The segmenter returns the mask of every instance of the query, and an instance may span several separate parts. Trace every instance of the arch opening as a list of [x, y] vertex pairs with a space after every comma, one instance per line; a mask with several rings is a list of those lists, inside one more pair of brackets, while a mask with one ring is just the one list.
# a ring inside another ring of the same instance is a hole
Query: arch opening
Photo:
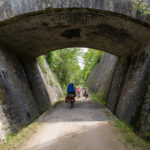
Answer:
[[[15, 125], [16, 121], [18, 127], [25, 125], [45, 110], [50, 104], [44, 85], [41, 78], [35, 58], [41, 55], [54, 50], [69, 47], [89, 47], [95, 49], [101, 49], [120, 58], [113, 73], [113, 78], [109, 89], [111, 94], [107, 95], [109, 103], [109, 108], [118, 116], [123, 120], [136, 126], [137, 123], [142, 115], [144, 99], [147, 87], [150, 83], [147, 71], [150, 72], [149, 68], [150, 56], [149, 50], [150, 34], [150, 25], [130, 17], [107, 11], [93, 9], [79, 8], [69, 8], [65, 9], [62, 8], [58, 9], [49, 9], [26, 14], [6, 20], [0, 23], [0, 44], [10, 51], [0, 51], [0, 65], [5, 67], [4, 71], [8, 70], [9, 82], [8, 84], [0, 78], [1, 83], [3, 84], [2, 89], [4, 93], [4, 99], [6, 99], [9, 105], [14, 105], [18, 106], [16, 110], [14, 110], [16, 114], [11, 123]], [[7, 82], [4, 72], [2, 72], [3, 77]], [[28, 94], [29, 100], [25, 99]], [[141, 55], [144, 60], [145, 61], [141, 61]], [[141, 113], [137, 117], [137, 112]], [[20, 122], [21, 118], [26, 118]], [[131, 83], [132, 87], [129, 87]], [[21, 93], [17, 92], [21, 90]], [[21, 97], [23, 101], [20, 101]]]
[[65, 9], [61, 8], [59, 9], [49, 9], [26, 14], [9, 19], [0, 23], [0, 30], [1, 34], [0, 41], [1, 45], [5, 45], [9, 46], [13, 48], [15, 53], [19, 55], [25, 55], [31, 58], [34, 58], [54, 49], [59, 49], [67, 47], [90, 47], [94, 49], [101, 49], [114, 55], [121, 57], [134, 55], [138, 53], [140, 47], [148, 42], [150, 38], [150, 25], [140, 21], [127, 16], [107, 11], [101, 10], [81, 8], [67, 8]]

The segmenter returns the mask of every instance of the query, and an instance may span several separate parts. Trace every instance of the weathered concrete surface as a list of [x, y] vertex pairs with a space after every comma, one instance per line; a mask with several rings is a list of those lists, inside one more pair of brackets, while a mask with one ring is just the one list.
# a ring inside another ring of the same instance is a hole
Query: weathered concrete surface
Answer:
[[129, 17], [110, 12], [100, 10], [90, 9], [78, 9], [73, 8], [71, 9], [50, 9], [43, 11], [37, 12], [16, 17], [4, 22], [0, 23], [0, 44], [3, 45], [13, 47], [14, 51], [20, 56], [25, 56], [30, 58], [34, 58], [38, 56], [48, 52], [52, 50], [69, 47], [89, 47], [97, 49], [101, 48], [103, 50], [112, 54], [120, 57], [125, 56], [134, 55], [138, 53], [140, 47], [150, 41], [150, 25], [139, 21]]
[[[150, 130], [150, 112], [149, 114], [150, 110], [150, 77], [147, 81], [147, 85], [148, 89], [147, 87], [147, 92], [144, 92], [147, 94], [145, 94], [143, 103], [140, 116], [139, 117], [136, 124], [136, 130], [139, 131], [140, 135], [141, 136], [150, 142], [150, 134], [149, 136]], [[150, 71], [149, 69], [148, 72]], [[149, 68], [150, 70], [150, 67]]]
[[39, 64], [39, 70], [45, 86], [47, 93], [49, 97], [49, 99], [52, 105], [59, 101], [59, 98], [63, 96], [62, 90], [59, 83], [56, 79], [51, 70], [52, 69], [50, 69], [48, 64], [44, 58], [43, 56], [43, 64]]
[[6, 112], [5, 114], [6, 111], [5, 111], [7, 108], [4, 98], [2, 90], [0, 88], [0, 139], [3, 140], [6, 138], [7, 134], [11, 132], [10, 130], [11, 126], [10, 128], [9, 118], [9, 116]]
[[[56, 82], [53, 81], [54, 85], [52, 86], [57, 90], [57, 97], [54, 97], [56, 94], [54, 95], [50, 93], [55, 91], [50, 91], [50, 89], [46, 89], [43, 81], [41, 77], [40, 70], [36, 60], [34, 62], [33, 60], [29, 62], [24, 64], [19, 61], [10, 51], [6, 51], [4, 48], [0, 48], [0, 142], [6, 138], [6, 137], [9, 133], [18, 131], [20, 129], [31, 122], [43, 112], [49, 108], [51, 103], [53, 104], [54, 102], [58, 100], [59, 96], [61, 96], [61, 89], [58, 90], [56, 86]], [[51, 74], [50, 70], [47, 69], [47, 74]], [[24, 62], [23, 59], [22, 62]]]
[[0, 48], [0, 90], [1, 94], [0, 99], [0, 131], [1, 129], [0, 135], [0, 139], [4, 139], [7, 134], [11, 131], [17, 131], [23, 126], [27, 124], [33, 120], [33, 119], [39, 115], [39, 113], [31, 92], [27, 80], [25, 73], [16, 57], [12, 54], [10, 52], [6, 52], [3, 48]]
[[30, 88], [32, 92], [33, 96], [38, 107], [40, 113], [44, 112], [44, 111], [50, 107], [50, 102], [47, 91], [45, 87], [44, 83], [41, 77], [41, 76], [36, 59], [25, 63], [23, 63], [23, 66], [25, 70], [27, 78], [29, 82]]
[[[145, 48], [150, 42], [150, 24], [135, 19], [137, 16], [140, 20], [141, 18], [132, 11], [133, 0], [76, 0], [78, 1], [70, 0], [10, 0], [0, 0], [0, 20], [2, 21], [0, 24], [0, 45], [6, 48], [10, 53], [2, 51], [0, 62], [0, 69], [2, 70], [0, 78], [1, 86], [1, 90], [4, 96], [1, 100], [2, 102], [2, 110], [9, 110], [5, 115], [5, 120], [12, 129], [11, 130], [17, 129], [31, 121], [35, 117], [46, 109], [50, 103], [46, 89], [39, 73], [38, 67], [35, 61], [35, 57], [50, 51], [57, 49], [69, 47], [89, 47], [103, 50], [119, 57], [118, 63], [114, 73], [110, 88], [110, 93], [107, 100], [109, 108], [119, 116], [123, 120], [129, 123], [136, 124], [137, 120], [142, 121], [138, 117], [139, 112], [144, 112], [144, 105], [142, 107], [148, 82], [148, 74], [146, 74], [149, 67], [149, 47]], [[24, 63], [25, 72], [22, 68], [22, 66], [16, 58], [17, 55]], [[0, 127], [2, 130], [2, 122]], [[2, 138], [4, 134], [2, 131]]]
[[[148, 45], [144, 47], [141, 49], [141, 53], [136, 57], [122, 58], [119, 59], [117, 63], [115, 63], [114, 72], [113, 74], [110, 74], [110, 77], [106, 79], [112, 78], [112, 82], [109, 86], [109, 90], [108, 91], [106, 85], [104, 88], [103, 83], [95, 81], [103, 80], [103, 79], [106, 69], [109, 73], [110, 69], [109, 67], [103, 68], [103, 66], [99, 66], [100, 70], [102, 71], [96, 70], [97, 66], [93, 70], [95, 74], [91, 73], [92, 74], [88, 77], [91, 79], [91, 75], [94, 79], [87, 81], [90, 81], [93, 88], [89, 86], [97, 95], [102, 93], [101, 92], [100, 90], [98, 93], [97, 89], [103, 87], [103, 91], [107, 89], [107, 95], [106, 100], [108, 108], [122, 120], [130, 124], [132, 124], [136, 131], [138, 131], [140, 135], [150, 141], [149, 130], [150, 132], [150, 117], [149, 113], [150, 109], [150, 89], [149, 91], [150, 83], [150, 75], [149, 77], [150, 71], [150, 47], [149, 43]], [[109, 62], [110, 61], [109, 54], [105, 59]], [[97, 87], [96, 83], [98, 83], [98, 87]], [[104, 65], [100, 63], [99, 65]], [[116, 60], [113, 57], [114, 61]], [[95, 86], [96, 88], [94, 88], [94, 84]]]
[[101, 60], [93, 69], [88, 77], [87, 81], [86, 82], [87, 85], [92, 92], [96, 93], [96, 95], [100, 97], [104, 100], [106, 100], [107, 96], [110, 91], [109, 90], [112, 80], [113, 75], [118, 59], [116, 56], [111, 55], [107, 53], [106, 53]]
[[126, 77], [126, 73], [127, 73], [130, 62], [129, 58], [119, 58], [119, 59], [116, 65], [114, 72], [112, 81], [110, 87], [109, 91], [107, 95], [106, 101], [107, 101], [108, 108], [114, 113], [115, 113], [117, 105], [118, 105], [119, 100], [123, 85]]
[[150, 71], [150, 47], [148, 44], [148, 46], [144, 48], [143, 52], [141, 52], [137, 58], [131, 58], [130, 63], [129, 69], [128, 69], [126, 77], [121, 94], [119, 99], [119, 103], [116, 112], [117, 116], [118, 116], [123, 120], [134, 125], [135, 125], [140, 115], [142, 106], [144, 102], [145, 96], [145, 95], [147, 92], [149, 81], [150, 75], [149, 77]]
[[[0, 2], [0, 20], [3, 21], [7, 19], [13, 18], [12, 19], [0, 24], [0, 44], [9, 46], [13, 47], [19, 56], [26, 55], [29, 57], [35, 57], [43, 54], [49, 51], [56, 49], [68, 47], [89, 47], [97, 49], [101, 48], [102, 49], [114, 55], [121, 56], [129, 55], [137, 52], [140, 45], [145, 44], [150, 38], [150, 29], [149, 25], [125, 16], [126, 15], [134, 17], [133, 8], [133, 0], [91, 0], [54, 0], [10, 0], [12, 1], [6, 0]], [[11, 18], [17, 16], [22, 14], [22, 16]], [[30, 14], [23, 15], [25, 12]], [[44, 9], [49, 8], [46, 10]], [[125, 15], [118, 15], [123, 14]]]

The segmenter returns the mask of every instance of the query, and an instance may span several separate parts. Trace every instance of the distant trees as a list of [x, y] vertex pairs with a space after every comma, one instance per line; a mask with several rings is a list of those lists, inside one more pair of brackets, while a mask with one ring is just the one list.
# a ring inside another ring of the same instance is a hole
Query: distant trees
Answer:
[[144, 0], [134, 0], [135, 4], [134, 3], [133, 9], [140, 12], [142, 16], [143, 15], [150, 14], [150, 7], [149, 7], [147, 2]]
[[78, 85], [82, 82], [81, 73], [82, 71], [79, 65], [79, 62], [78, 57], [81, 53], [80, 49], [76, 48], [66, 48], [68, 49], [57, 50], [53, 52], [48, 53], [46, 56], [47, 61], [50, 67], [55, 74], [59, 81], [62, 86], [62, 87], [66, 87], [69, 83], [69, 82], [73, 82], [77, 85]]
[[[85, 83], [84, 82], [93, 68], [100, 60], [104, 54], [104, 52], [98, 50], [88, 49], [87, 49], [86, 53], [83, 49], [79, 48], [67, 48], [65, 49], [57, 50], [49, 53], [45, 55], [47, 61], [51, 69], [57, 78], [60, 83], [62, 87], [66, 89], [66, 87], [69, 83], [70, 82], [74, 82], [76, 86], [77, 85], [81, 85]], [[79, 63], [81, 58], [82, 62], [82, 68], [81, 65]]]
[[96, 64], [98, 64], [101, 59], [105, 53], [102, 51], [98, 50], [88, 49], [89, 50], [85, 53], [84, 53], [83, 57], [84, 61], [84, 68], [82, 72], [82, 77], [85, 81], [86, 80], [89, 74], [92, 70]]

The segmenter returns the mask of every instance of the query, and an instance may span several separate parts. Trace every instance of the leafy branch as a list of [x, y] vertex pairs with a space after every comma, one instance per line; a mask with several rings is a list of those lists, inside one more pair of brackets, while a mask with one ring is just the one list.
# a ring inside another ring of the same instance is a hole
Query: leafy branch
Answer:
[[140, 11], [141, 13], [141, 15], [146, 16], [144, 15], [150, 14], [150, 8], [149, 8], [147, 3], [143, 0], [134, 0], [135, 4], [134, 3], [133, 9], [136, 11]]

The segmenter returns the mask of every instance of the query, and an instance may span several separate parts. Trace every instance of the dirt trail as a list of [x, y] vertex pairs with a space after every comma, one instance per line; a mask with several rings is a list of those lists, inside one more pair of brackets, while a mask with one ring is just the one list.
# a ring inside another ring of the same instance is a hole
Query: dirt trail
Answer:
[[69, 111], [65, 103], [59, 104], [52, 112], [48, 112], [41, 117], [40, 120], [43, 123], [37, 129], [36, 133], [34, 134], [25, 142], [19, 147], [19, 150], [127, 150], [124, 144], [119, 141], [119, 135], [109, 122], [109, 118], [105, 115], [105, 111], [109, 111], [107, 109], [93, 101], [87, 101], [84, 99], [76, 102], [75, 107]]

